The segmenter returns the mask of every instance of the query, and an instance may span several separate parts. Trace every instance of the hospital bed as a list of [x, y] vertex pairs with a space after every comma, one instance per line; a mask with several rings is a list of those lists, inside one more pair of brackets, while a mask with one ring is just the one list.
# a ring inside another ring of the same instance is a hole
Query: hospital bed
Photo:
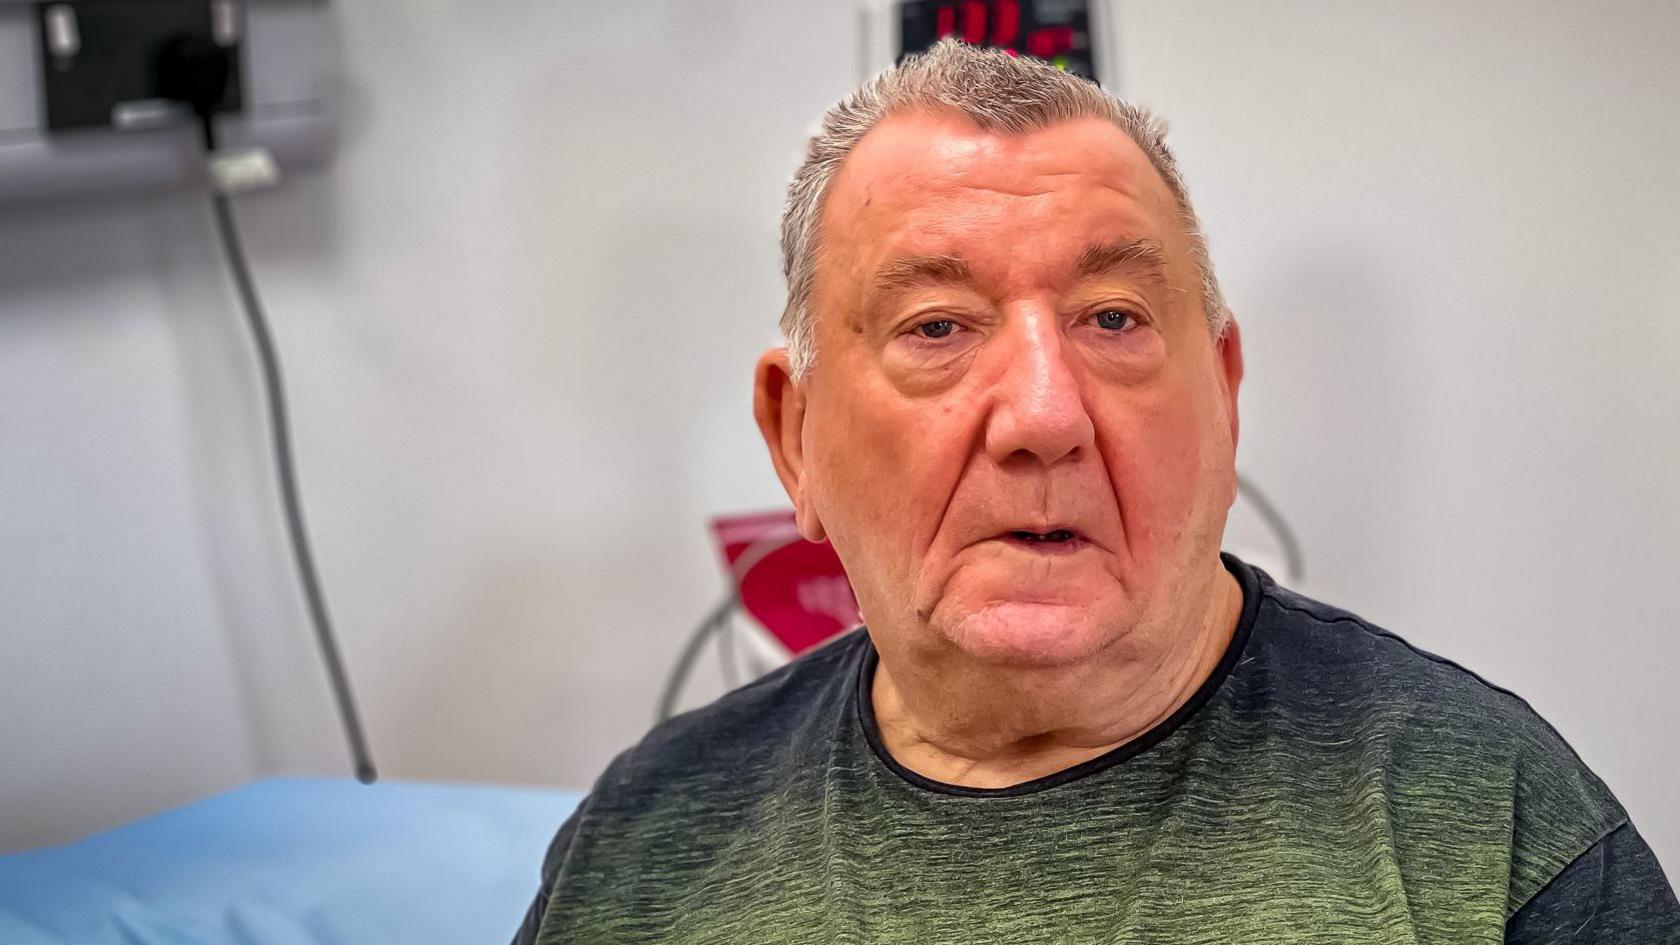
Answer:
[[421, 783], [360, 784], [349, 780], [268, 779], [68, 845], [0, 856], [0, 943], [7, 945], [223, 945], [367, 945], [371, 943], [494, 943], [510, 940], [536, 891], [541, 860], [549, 839], [582, 797], [573, 792]]

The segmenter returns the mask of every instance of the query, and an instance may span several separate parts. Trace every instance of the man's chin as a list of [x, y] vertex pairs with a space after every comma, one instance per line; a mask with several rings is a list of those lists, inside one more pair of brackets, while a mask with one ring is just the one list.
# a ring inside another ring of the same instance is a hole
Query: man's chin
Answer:
[[1049, 668], [1084, 660], [1104, 648], [1119, 629], [1119, 621], [1099, 620], [1089, 602], [1010, 600], [990, 602], [957, 618], [944, 630], [943, 635], [971, 658], [987, 663], [1013, 665], [1025, 668]]

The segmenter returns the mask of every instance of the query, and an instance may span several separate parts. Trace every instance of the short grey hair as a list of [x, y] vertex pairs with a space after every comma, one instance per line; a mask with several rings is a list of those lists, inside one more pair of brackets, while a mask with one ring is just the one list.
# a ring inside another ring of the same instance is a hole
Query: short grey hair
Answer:
[[805, 377], [816, 357], [811, 299], [820, 240], [819, 221], [828, 190], [843, 161], [870, 130], [887, 118], [898, 114], [953, 112], [968, 118], [982, 130], [1019, 135], [1077, 118], [1094, 117], [1110, 120], [1140, 147], [1173, 195], [1199, 271], [1206, 321], [1215, 335], [1224, 331], [1228, 317], [1202, 231], [1172, 153], [1165, 143], [1165, 124], [1148, 111], [1105, 92], [1096, 85], [1038, 60], [947, 39], [879, 74], [835, 104], [823, 116], [820, 132], [810, 140], [805, 158], [791, 181], [781, 223], [781, 247], [788, 299], [780, 322], [795, 379]]

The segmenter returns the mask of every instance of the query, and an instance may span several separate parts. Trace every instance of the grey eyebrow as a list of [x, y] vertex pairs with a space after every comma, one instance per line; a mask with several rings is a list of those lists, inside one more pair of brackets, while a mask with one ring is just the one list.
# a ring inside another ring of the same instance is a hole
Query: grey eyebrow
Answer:
[[[1147, 281], [1166, 285], [1166, 253], [1157, 240], [1139, 238], [1114, 240], [1090, 246], [1081, 253], [1076, 268], [1080, 277], [1086, 278], [1131, 270]], [[950, 255], [925, 255], [899, 258], [886, 263], [875, 272], [872, 282], [875, 289], [884, 291], [929, 284], [971, 282], [974, 278], [972, 269], [961, 257]]]
[[973, 273], [968, 264], [960, 257], [948, 255], [930, 255], [899, 258], [884, 265], [874, 274], [873, 283], [878, 290], [898, 289], [933, 283], [948, 283], [973, 281]]
[[1141, 239], [1120, 239], [1094, 245], [1088, 248], [1081, 254], [1077, 267], [1078, 275], [1086, 278], [1130, 270], [1144, 279], [1162, 285], [1166, 284], [1167, 256], [1162, 246], [1157, 240]]

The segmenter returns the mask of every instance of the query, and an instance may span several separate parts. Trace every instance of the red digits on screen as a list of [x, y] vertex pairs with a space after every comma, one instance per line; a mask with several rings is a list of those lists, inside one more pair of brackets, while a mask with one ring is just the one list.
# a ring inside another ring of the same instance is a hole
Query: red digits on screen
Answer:
[[963, 0], [962, 38], [965, 43], [979, 46], [985, 42], [986, 32], [987, 6], [984, 0]]
[[1073, 44], [1074, 32], [1071, 26], [1042, 27], [1033, 31], [1027, 38], [1027, 53], [1031, 56], [1047, 60], [1072, 50]]
[[[989, 44], [1013, 52], [1020, 46], [1022, 13], [1020, 0], [959, 0], [942, 4], [936, 10], [936, 32], [939, 39], [957, 35], [963, 42], [975, 45]], [[1025, 36], [1025, 52], [1034, 57], [1049, 60], [1072, 51], [1074, 43], [1074, 28], [1062, 25], [1037, 28]]]
[[1020, 0], [997, 0], [995, 9], [996, 17], [993, 27], [991, 43], [995, 46], [1013, 48], [1018, 37], [1020, 22]]

